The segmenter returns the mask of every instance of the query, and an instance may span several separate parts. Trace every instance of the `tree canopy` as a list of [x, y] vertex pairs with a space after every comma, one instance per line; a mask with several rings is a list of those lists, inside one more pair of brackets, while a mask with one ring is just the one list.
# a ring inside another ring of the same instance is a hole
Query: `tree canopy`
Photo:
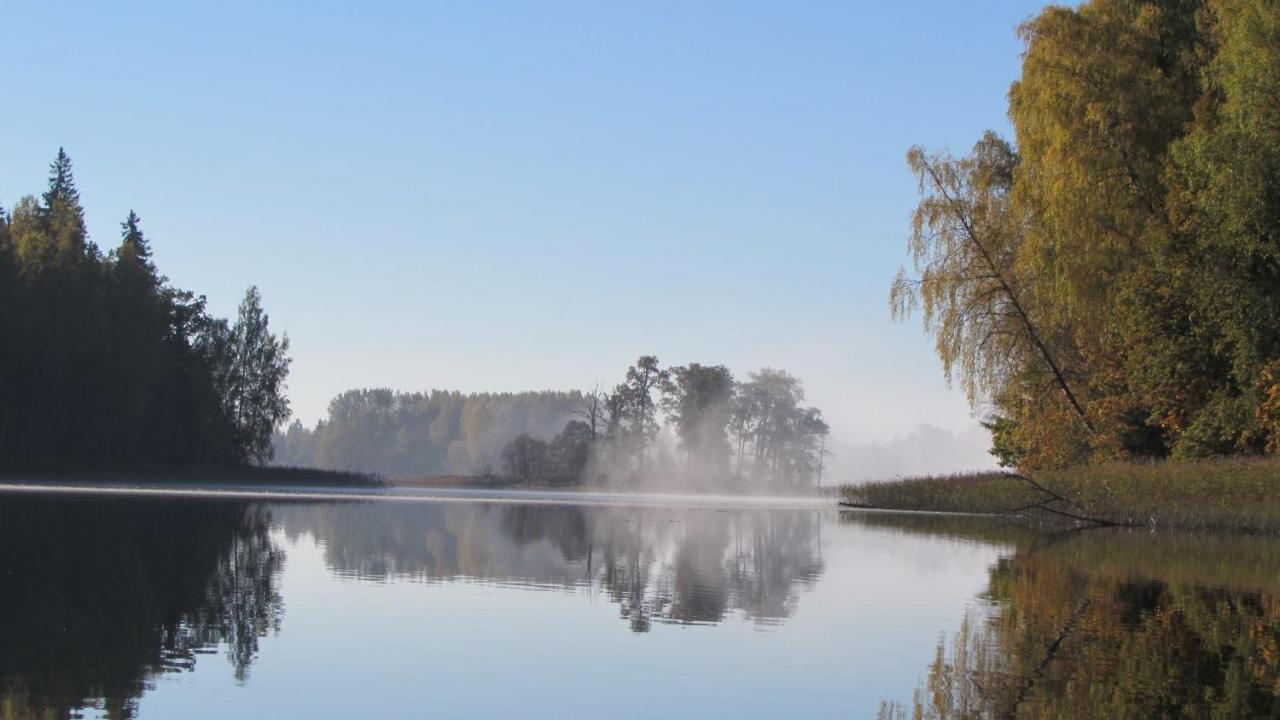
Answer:
[[976, 409], [986, 413], [1003, 461], [1033, 467], [1136, 457], [1184, 457], [1277, 451], [1280, 428], [1280, 161], [1280, 6], [1261, 0], [1152, 1], [1093, 0], [1077, 8], [1049, 7], [1019, 29], [1026, 45], [1021, 74], [1009, 95], [1015, 144], [989, 133], [962, 159], [913, 149], [907, 159], [921, 183], [922, 200], [914, 216], [910, 244], [914, 273], [900, 273], [890, 297], [898, 318], [920, 309], [949, 377], [958, 378]]

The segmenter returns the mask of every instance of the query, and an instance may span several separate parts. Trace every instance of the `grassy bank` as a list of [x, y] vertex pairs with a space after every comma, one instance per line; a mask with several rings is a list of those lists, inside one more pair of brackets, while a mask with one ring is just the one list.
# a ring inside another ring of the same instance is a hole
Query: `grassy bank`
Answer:
[[62, 464], [0, 470], [0, 481], [20, 482], [146, 484], [235, 484], [366, 487], [384, 485], [383, 479], [371, 474], [293, 467], [269, 466], [221, 467], [106, 467], [95, 465]]
[[843, 486], [842, 499], [849, 504], [883, 509], [983, 513], [1034, 519], [1051, 518], [1066, 522], [1089, 518], [1120, 525], [1176, 529], [1206, 529], [1280, 533], [1280, 460], [1235, 458], [1171, 463], [1119, 463], [1040, 472], [1031, 481], [1009, 473], [995, 472], [900, 479], [886, 482]]

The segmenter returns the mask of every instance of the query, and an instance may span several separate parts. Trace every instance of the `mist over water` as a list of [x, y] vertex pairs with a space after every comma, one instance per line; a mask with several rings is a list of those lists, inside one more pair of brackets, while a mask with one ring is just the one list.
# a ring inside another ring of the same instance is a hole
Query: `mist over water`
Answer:
[[645, 355], [626, 370], [623, 381], [610, 389], [510, 393], [404, 392], [382, 389], [344, 391], [330, 402], [328, 416], [309, 429], [297, 422], [275, 437], [276, 464], [376, 473], [391, 478], [430, 478], [434, 484], [472, 484], [477, 477], [487, 485], [582, 486], [629, 491], [705, 493], [810, 494], [819, 486], [920, 474], [937, 474], [993, 468], [988, 432], [977, 427], [958, 433], [925, 424], [887, 443], [859, 443], [832, 440], [833, 431], [818, 408], [806, 405], [802, 381], [785, 371], [768, 367], [737, 377], [724, 365], [663, 365], [656, 356]]
[[828, 477], [833, 484], [882, 480], [901, 477], [948, 474], [978, 470], [989, 470], [998, 468], [995, 458], [990, 454], [991, 437], [989, 432], [978, 426], [957, 432], [925, 424], [901, 436], [880, 443], [861, 443], [838, 441], [832, 443]]

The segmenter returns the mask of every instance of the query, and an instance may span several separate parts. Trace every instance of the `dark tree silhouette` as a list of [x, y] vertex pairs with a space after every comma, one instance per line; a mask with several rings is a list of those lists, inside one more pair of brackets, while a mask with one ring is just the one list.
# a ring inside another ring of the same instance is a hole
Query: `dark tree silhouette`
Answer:
[[256, 289], [251, 287], [235, 327], [207, 315], [204, 298], [170, 286], [156, 267], [138, 215], [131, 211], [122, 224], [121, 244], [104, 257], [88, 238], [69, 156], [60, 149], [41, 199], [23, 197], [9, 214], [0, 210], [0, 467], [71, 463], [128, 465], [149, 464], [201, 464], [265, 460], [270, 454], [272, 433], [288, 412], [284, 381], [288, 370], [287, 341], [270, 334]]

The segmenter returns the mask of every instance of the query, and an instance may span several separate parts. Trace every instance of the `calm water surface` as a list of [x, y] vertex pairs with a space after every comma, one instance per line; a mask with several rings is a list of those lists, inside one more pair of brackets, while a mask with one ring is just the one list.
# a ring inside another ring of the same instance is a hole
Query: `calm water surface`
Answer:
[[676, 501], [639, 506], [513, 502], [172, 498], [0, 492], [0, 716], [6, 718], [89, 717], [708, 717], [957, 717], [1277, 717], [1280, 712], [1280, 542], [1270, 539], [1110, 532], [1038, 533], [979, 519], [838, 513], [830, 509], [692, 506]]

